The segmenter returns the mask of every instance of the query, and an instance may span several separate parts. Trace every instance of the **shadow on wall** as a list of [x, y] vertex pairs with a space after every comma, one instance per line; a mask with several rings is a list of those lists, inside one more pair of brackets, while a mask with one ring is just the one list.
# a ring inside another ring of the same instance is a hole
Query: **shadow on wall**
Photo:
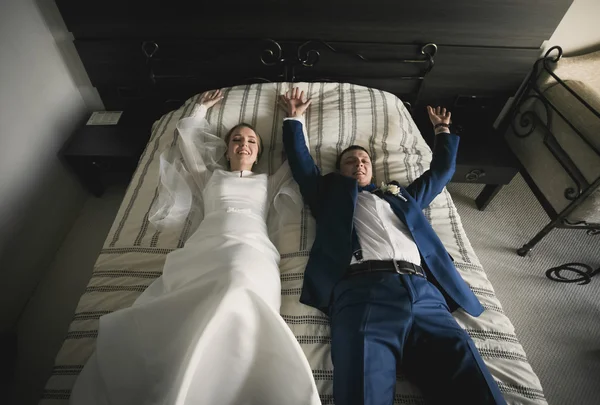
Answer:
[[[600, 51], [600, 43], [595, 44], [573, 50], [569, 50], [568, 48], [563, 48], [563, 57], [571, 57], [584, 55], [595, 52]], [[540, 58], [544, 56], [550, 47], [550, 41], [545, 41], [540, 49], [541, 49]], [[556, 56], [558, 51], [553, 51], [552, 56]], [[554, 44], [562, 47], [560, 44]]]
[[596, 0], [574, 0], [567, 12], [557, 27], [550, 39], [542, 44], [541, 55], [545, 54], [546, 50], [553, 46], [557, 45], [562, 46], [565, 56], [575, 56], [585, 54], [596, 50], [600, 50], [600, 24], [598, 24], [598, 15], [600, 15], [600, 1]]
[[600, 51], [600, 43], [595, 45], [594, 45], [576, 50], [578, 51], [569, 52], [568, 56], [579, 56], [595, 52]]
[[96, 89], [92, 85], [84, 66], [78, 54], [74, 44], [72, 35], [68, 30], [57, 6], [54, 0], [35, 0], [36, 5], [55, 41], [55, 45], [65, 64], [87, 107], [91, 111], [104, 110], [104, 105]]
[[[32, 276], [39, 281], [62, 242], [63, 238], [68, 232], [87, 195], [82, 189], [74, 175], [68, 171], [57, 157], [53, 156], [49, 161], [44, 163], [44, 175], [33, 177], [23, 176], [18, 180], [22, 183], [24, 192], [18, 198], [18, 206], [10, 208], [10, 217], [0, 219], [3, 229], [10, 231], [1, 233], [5, 240], [0, 240], [0, 267], [3, 279], [7, 280], [9, 287], [0, 296], [0, 307], [11, 310], [2, 311], [2, 325], [14, 325], [31, 294], [22, 294], [24, 289], [33, 290], [36, 284], [27, 289]], [[63, 218], [66, 214], [70, 218]]]
[[8, 398], [9, 403], [13, 402], [12, 393], [13, 385], [15, 380], [15, 376], [13, 370], [15, 369], [17, 357], [17, 336], [15, 332], [5, 332], [0, 334], [0, 347], [2, 348], [0, 351], [0, 363], [2, 366], [0, 369], [0, 389], [4, 393], [3, 397]]
[[4, 287], [0, 296], [0, 361], [2, 365], [0, 389], [10, 382], [16, 349], [15, 331], [18, 320], [30, 297], [41, 280], [77, 216], [87, 195], [57, 157], [57, 153], [63, 143], [86, 116], [92, 99], [83, 100], [78, 90], [86, 88], [87, 77], [64, 27], [57, 24], [62, 22], [54, 1], [14, 0], [2, 3], [0, 47], [0, 70], [3, 90], [0, 94], [2, 128], [0, 135], [0, 271]]
[[11, 232], [3, 232], [5, 240], [0, 240], [0, 270], [5, 281], [5, 287], [0, 295], [0, 307], [6, 309], [2, 311], [0, 337], [0, 361], [2, 365], [0, 389], [10, 397], [12, 391], [18, 350], [16, 329], [17, 323], [31, 296], [50, 264], [81, 207], [86, 196], [72, 174], [68, 172], [58, 158], [54, 159], [46, 164], [44, 175], [37, 178], [22, 178], [21, 181], [28, 185], [28, 195], [20, 197], [20, 206], [12, 210], [10, 218], [0, 218], [4, 228]]

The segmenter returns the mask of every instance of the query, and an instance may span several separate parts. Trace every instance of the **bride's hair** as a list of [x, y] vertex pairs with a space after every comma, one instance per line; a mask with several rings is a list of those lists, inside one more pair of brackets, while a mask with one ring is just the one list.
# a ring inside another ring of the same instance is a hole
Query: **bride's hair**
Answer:
[[236, 129], [243, 128], [243, 127], [248, 128], [253, 131], [256, 135], [258, 139], [258, 151], [257, 155], [256, 164], [259, 161], [263, 151], [263, 144], [261, 136], [259, 134], [253, 126], [249, 124], [243, 122], [236, 125], [229, 130], [226, 135], [224, 140], [227, 146], [229, 146], [230, 139], [233, 133]]

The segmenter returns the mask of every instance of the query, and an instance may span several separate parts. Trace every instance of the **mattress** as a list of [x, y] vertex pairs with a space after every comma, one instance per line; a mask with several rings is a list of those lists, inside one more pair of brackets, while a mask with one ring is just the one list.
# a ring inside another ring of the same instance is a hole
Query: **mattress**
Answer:
[[[149, 210], [157, 195], [159, 154], [177, 143], [175, 128], [177, 120], [190, 114], [198, 95], [187, 101], [182, 107], [163, 116], [154, 125], [150, 139], [98, 259], [90, 281], [83, 294], [44, 391], [41, 405], [66, 404], [77, 376], [94, 349], [99, 317], [131, 305], [140, 293], [160, 275], [167, 253], [183, 246], [190, 231], [190, 221], [178, 229], [159, 232], [148, 221]], [[402, 102], [392, 94], [370, 88], [340, 83], [299, 83], [300, 87], [314, 100], [305, 118], [311, 152], [324, 174], [333, 170], [337, 154], [350, 144], [359, 144], [371, 152], [376, 183], [393, 179], [406, 186], [428, 168], [432, 154]], [[471, 336], [508, 402], [512, 404], [546, 404], [542, 388], [515, 333], [467, 237], [449, 193], [445, 189], [424, 212], [455, 261], [456, 267], [485, 307], [484, 313], [477, 319], [458, 309], [453, 315]], [[282, 316], [296, 336], [309, 360], [323, 404], [332, 404], [333, 369], [330, 356], [330, 339], [328, 316], [299, 302], [304, 270], [315, 233], [315, 223], [306, 207], [281, 230], [275, 243], [281, 253]], [[273, 173], [284, 159], [281, 139], [283, 111], [277, 108], [277, 96], [290, 88], [290, 83], [270, 83], [225, 88], [223, 101], [208, 112], [207, 120], [217, 125], [220, 137], [230, 127], [242, 121], [254, 125], [264, 142], [265, 152], [256, 170]], [[398, 374], [395, 404], [424, 404], [421, 393], [404, 375]]]

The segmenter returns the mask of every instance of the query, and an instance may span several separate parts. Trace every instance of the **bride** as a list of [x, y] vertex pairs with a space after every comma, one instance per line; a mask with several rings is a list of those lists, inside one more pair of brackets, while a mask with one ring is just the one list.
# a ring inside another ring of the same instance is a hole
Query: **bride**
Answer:
[[[179, 149], [165, 152], [161, 158], [161, 189], [150, 220], [160, 229], [185, 221], [192, 213], [203, 219], [183, 248], [168, 254], [162, 275], [128, 308], [103, 316], [100, 320], [96, 351], [88, 361], [76, 383], [71, 396], [71, 404], [116, 404], [280, 405], [321, 404], [308, 361], [295, 337], [279, 314], [280, 294], [279, 253], [268, 237], [267, 216], [270, 207], [295, 186], [287, 162], [270, 178], [265, 174], [252, 173], [252, 168], [262, 153], [260, 136], [247, 124], [236, 125], [226, 136], [226, 142], [208, 133], [205, 112], [222, 98], [220, 91], [202, 95], [191, 116], [178, 121]], [[224, 153], [230, 170], [224, 170], [217, 164]]]

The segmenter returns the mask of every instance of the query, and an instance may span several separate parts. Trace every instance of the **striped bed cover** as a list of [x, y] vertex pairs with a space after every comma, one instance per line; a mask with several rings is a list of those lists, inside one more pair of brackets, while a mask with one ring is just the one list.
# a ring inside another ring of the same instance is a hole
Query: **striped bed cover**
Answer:
[[[189, 233], [189, 224], [180, 229], [158, 232], [148, 221], [149, 208], [157, 196], [158, 157], [162, 151], [176, 144], [175, 124], [181, 118], [189, 115], [198, 96], [194, 96], [178, 109], [163, 116], [154, 124], [150, 140], [137, 168], [94, 269], [92, 277], [81, 298], [62, 347], [57, 355], [52, 373], [46, 385], [40, 405], [65, 405], [78, 375], [94, 349], [99, 317], [131, 305], [141, 292], [161, 274], [166, 255], [175, 249], [182, 247]], [[333, 171], [337, 153], [351, 144], [360, 144], [371, 152], [377, 184], [394, 179], [406, 186], [428, 168], [432, 154], [403, 104], [394, 95], [378, 90], [349, 84], [329, 83], [299, 83], [299, 87], [314, 99], [306, 117], [311, 153], [324, 173]], [[459, 323], [470, 334], [508, 402], [512, 404], [546, 404], [539, 380], [533, 371], [515, 332], [471, 246], [449, 193], [445, 189], [424, 212], [455, 261], [456, 267], [483, 304], [485, 311], [480, 317], [474, 318], [459, 310], [454, 313]], [[307, 209], [303, 209], [295, 221], [287, 224], [276, 243], [281, 254], [282, 307], [281, 314], [298, 339], [310, 362], [323, 404], [333, 404], [332, 389], [333, 369], [330, 357], [330, 337], [328, 319], [323, 313], [299, 303], [304, 269], [315, 233], [315, 224]], [[258, 171], [274, 172], [283, 160], [281, 129], [284, 112], [277, 108], [277, 96], [290, 88], [290, 83], [269, 83], [225, 88], [223, 101], [208, 112], [207, 120], [219, 127], [219, 135], [223, 136], [226, 129], [241, 121], [253, 124], [263, 139], [265, 153], [258, 166]], [[424, 404], [421, 393], [400, 373], [397, 377], [396, 404]]]

